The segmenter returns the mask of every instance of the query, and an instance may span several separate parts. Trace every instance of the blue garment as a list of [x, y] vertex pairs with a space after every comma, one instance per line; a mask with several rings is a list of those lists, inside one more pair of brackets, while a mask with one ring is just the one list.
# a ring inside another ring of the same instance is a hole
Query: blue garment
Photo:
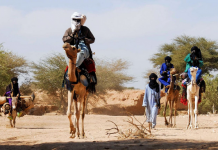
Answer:
[[[78, 49], [81, 49], [81, 51], [77, 53], [76, 67], [79, 67], [87, 57], [88, 59], [90, 55], [89, 53], [89, 50], [85, 44], [86, 43], [82, 40], [80, 40], [78, 47]], [[68, 65], [69, 63], [69, 59], [65, 53], [64, 57], [65, 55], [65, 59], [67, 63]]]
[[175, 67], [172, 65], [174, 64], [170, 64], [170, 67], [167, 66], [166, 63], [163, 63], [160, 70], [160, 74], [162, 75], [163, 71], [167, 71], [167, 74], [170, 75], [170, 69]]
[[[163, 76], [158, 79], [160, 82], [161, 83], [165, 86], [170, 85], [170, 69], [175, 67], [172, 65], [174, 64], [170, 64], [170, 67], [167, 66], [166, 63], [163, 63], [160, 70], [160, 74], [162, 75], [164, 71], [167, 71], [167, 75], [169, 76]], [[166, 92], [169, 90], [166, 88], [165, 92]]]
[[[199, 67], [198, 70], [196, 74], [196, 82], [201, 79], [202, 71]], [[190, 71], [190, 67], [188, 70], [188, 75], [191, 80], [192, 78]], [[196, 66], [196, 68], [197, 68], [197, 67]]]
[[157, 113], [158, 113], [157, 100], [160, 99], [160, 89], [158, 93], [157, 94], [156, 89], [151, 89], [149, 86], [149, 84], [147, 84], [145, 90], [145, 92], [142, 106], [146, 107], [146, 118], [147, 118], [146, 122], [150, 122], [152, 123], [152, 127], [155, 127], [156, 123]]

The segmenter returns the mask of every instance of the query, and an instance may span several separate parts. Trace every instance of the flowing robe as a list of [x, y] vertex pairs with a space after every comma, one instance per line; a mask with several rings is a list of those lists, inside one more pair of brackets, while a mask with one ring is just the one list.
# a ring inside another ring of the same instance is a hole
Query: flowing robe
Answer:
[[151, 89], [149, 86], [149, 84], [147, 84], [145, 90], [145, 92], [142, 106], [146, 107], [146, 122], [150, 122], [152, 123], [152, 127], [154, 128], [156, 124], [156, 120], [158, 111], [157, 102], [160, 98], [160, 88], [159, 86], [159, 90], [158, 94], [155, 90], [156, 89]]

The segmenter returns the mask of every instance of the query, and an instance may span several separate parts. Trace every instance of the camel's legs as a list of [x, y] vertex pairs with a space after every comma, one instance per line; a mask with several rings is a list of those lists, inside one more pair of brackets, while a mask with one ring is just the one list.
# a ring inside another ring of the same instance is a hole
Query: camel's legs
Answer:
[[187, 130], [189, 128], [190, 124], [190, 118], [191, 120], [190, 116], [191, 118], [190, 113], [190, 102], [188, 100], [188, 119]]
[[81, 107], [82, 112], [81, 110], [82, 125], [82, 132], [81, 135], [82, 133], [82, 137], [83, 139], [85, 135], [84, 128], [84, 121], [85, 113], [86, 99], [87, 95], [85, 96], [84, 97], [81, 105], [82, 109]]
[[189, 128], [193, 129], [192, 128], [193, 124], [194, 114], [193, 110], [192, 99], [190, 95], [189, 100], [190, 107], [189, 105], [190, 116], [189, 114], [190, 118], [190, 121]]
[[172, 108], [173, 104], [172, 106], [173, 102], [171, 99], [169, 102], [170, 113], [169, 118], [169, 123], [171, 127], [172, 125], [172, 112], [173, 106]]
[[78, 97], [77, 100], [73, 100], [74, 106], [74, 125], [76, 126], [77, 132], [77, 137], [79, 137], [80, 133], [79, 128], [79, 124], [80, 110], [80, 97]]
[[174, 99], [173, 103], [174, 101], [174, 125], [172, 126], [176, 127], [176, 118], [177, 104], [177, 98], [176, 100]]
[[15, 124], [16, 120], [15, 122], [16, 118], [16, 112], [17, 114], [16, 110], [12, 110], [12, 114], [13, 122], [13, 126], [15, 129]]
[[164, 108], [163, 115], [165, 119], [165, 125], [168, 125], [168, 122], [166, 118], [166, 114], [167, 104], [168, 100], [167, 102], [167, 97], [165, 97]]
[[71, 114], [72, 116], [71, 112], [71, 108], [73, 96], [74, 90], [72, 91], [68, 91], [68, 107], [67, 114], [70, 124], [70, 134], [72, 134], [73, 139], [75, 136], [76, 129], [75, 129], [73, 124], [72, 121]]
[[[198, 101], [199, 97], [197, 96], [195, 96], [195, 108], [194, 112], [195, 116], [195, 128], [198, 128], [198, 122], [197, 118], [198, 112]], [[197, 94], [198, 94], [198, 93], [197, 92]]]

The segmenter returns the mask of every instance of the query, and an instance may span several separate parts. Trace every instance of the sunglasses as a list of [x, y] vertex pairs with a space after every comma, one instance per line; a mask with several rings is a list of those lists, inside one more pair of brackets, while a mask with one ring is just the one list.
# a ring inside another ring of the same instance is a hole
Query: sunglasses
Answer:
[[71, 19], [76, 22], [80, 22], [82, 20], [80, 19]]

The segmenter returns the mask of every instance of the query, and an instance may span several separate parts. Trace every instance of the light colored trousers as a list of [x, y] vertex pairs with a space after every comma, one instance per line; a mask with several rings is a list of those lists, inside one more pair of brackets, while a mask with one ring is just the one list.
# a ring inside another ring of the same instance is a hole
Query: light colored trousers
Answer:
[[[78, 67], [82, 64], [84, 60], [90, 56], [89, 51], [89, 50], [85, 44], [83, 40], [80, 40], [78, 47], [78, 49], [81, 49], [81, 51], [77, 53], [76, 67]], [[67, 63], [68, 65], [69, 63], [69, 59], [66, 55], [65, 53], [64, 57], [65, 55], [65, 59]]]
[[148, 122], [152, 123], [152, 127], [153, 129], [156, 125], [156, 121], [158, 112], [158, 110], [157, 106], [152, 106], [154, 107], [146, 107], [146, 122]]

